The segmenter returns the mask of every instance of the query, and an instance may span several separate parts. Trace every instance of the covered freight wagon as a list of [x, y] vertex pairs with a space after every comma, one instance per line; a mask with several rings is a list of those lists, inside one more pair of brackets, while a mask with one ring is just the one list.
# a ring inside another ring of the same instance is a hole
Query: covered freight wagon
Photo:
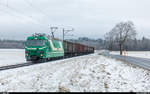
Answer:
[[66, 57], [67, 56], [74, 56], [87, 54], [92, 53], [94, 53], [94, 47], [92, 47], [78, 43], [68, 42], [69, 41], [64, 41], [64, 49], [65, 53], [64, 51]]

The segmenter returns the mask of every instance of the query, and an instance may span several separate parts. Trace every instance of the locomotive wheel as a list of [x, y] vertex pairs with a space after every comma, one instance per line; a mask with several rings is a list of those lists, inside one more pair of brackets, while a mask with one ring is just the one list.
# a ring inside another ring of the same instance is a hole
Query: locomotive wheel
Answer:
[[41, 59], [40, 58], [39, 62], [42, 63], [46, 62], [48, 60], [45, 58]]
[[43, 61], [43, 63], [47, 61], [47, 58], [44, 58]]

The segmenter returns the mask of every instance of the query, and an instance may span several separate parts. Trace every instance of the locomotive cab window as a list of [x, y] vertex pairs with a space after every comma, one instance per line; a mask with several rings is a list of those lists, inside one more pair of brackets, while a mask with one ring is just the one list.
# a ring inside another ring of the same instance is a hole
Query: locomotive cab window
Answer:
[[45, 40], [27, 40], [26, 45], [29, 46], [44, 46], [45, 44]]

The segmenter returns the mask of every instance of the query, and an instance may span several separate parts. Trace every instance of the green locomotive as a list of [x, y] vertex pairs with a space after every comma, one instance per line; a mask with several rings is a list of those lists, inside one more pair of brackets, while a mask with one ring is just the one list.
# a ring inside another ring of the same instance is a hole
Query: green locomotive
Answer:
[[27, 61], [39, 61], [39, 60], [43, 62], [45, 62], [45, 61], [57, 58], [68, 57], [70, 57], [82, 55], [93, 53], [94, 53], [94, 47], [92, 47], [85, 45], [77, 43], [70, 42], [66, 41], [62, 42], [61, 40], [44, 35], [46, 34], [42, 34], [38, 33], [40, 34], [35, 34], [31, 36], [28, 37], [26, 42], [25, 43], [25, 56]]
[[50, 60], [50, 59], [59, 57], [59, 58], [64, 56], [64, 49], [62, 41], [58, 39], [49, 37], [44, 34], [35, 34], [33, 35], [28, 37], [26, 42], [25, 43], [25, 56], [27, 61], [35, 61], [39, 60], [44, 61]]

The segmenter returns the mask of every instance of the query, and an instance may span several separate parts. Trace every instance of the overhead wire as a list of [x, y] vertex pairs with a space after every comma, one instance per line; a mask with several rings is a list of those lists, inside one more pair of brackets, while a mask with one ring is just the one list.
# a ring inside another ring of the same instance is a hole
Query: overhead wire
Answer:
[[[12, 8], [13, 7], [7, 6], [7, 5], [1, 3], [1, 6], [3, 6], [13, 11], [18, 14], [21, 15], [21, 16], [18, 16], [18, 17], [21, 17], [22, 16], [22, 17], [27, 17], [28, 19], [33, 20], [31, 22], [35, 24], [39, 24], [39, 25], [44, 27], [47, 28], [48, 27], [42, 24], [41, 24], [41, 22], [38, 20], [34, 18], [32, 16], [28, 16], [23, 14], [25, 14], [15, 9], [15, 8]], [[8, 14], [11, 14], [7, 12]], [[34, 22], [33, 22], [34, 21]]]
[[[3, 4], [0, 2], [0, 5], [3, 6], [7, 7], [9, 9], [17, 13], [18, 14], [22, 15], [22, 17], [26, 17], [33, 20], [31, 22], [35, 24], [37, 24], [45, 28], [47, 28], [48, 29], [48, 26], [45, 26], [45, 25], [41, 24], [41, 22], [38, 19], [36, 19], [31, 16], [28, 16], [23, 13], [23, 12], [21, 12], [16, 9], [12, 7], [8, 6], [8, 0], [5, 6], [5, 4]], [[33, 6], [33, 4], [30, 2], [26, 0], [24, 0], [29, 6], [37, 10], [37, 11], [39, 11], [48, 18], [50, 17], [44, 12], [42, 10], [36, 7]], [[18, 17], [21, 17], [21, 16], [18, 16], [18, 15], [11, 14], [9, 12], [6, 12], [6, 11], [2, 11], [10, 15], [16, 16], [18, 18]], [[1, 1], [1, 0], [0, 0]], [[34, 21], [34, 22], [33, 22]]]
[[45, 16], [48, 18], [50, 17], [43, 11], [39, 8], [33, 6], [33, 5], [30, 1], [26, 0], [24, 0], [29, 6], [36, 10], [40, 12]]
[[[42, 14], [49, 19], [49, 15], [46, 13], [41, 9], [36, 7], [28, 0], [24, 0], [24, 2], [25, 2], [31, 7], [37, 11], [38, 11]], [[49, 25], [49, 26], [51, 30], [51, 34], [53, 35], [54, 31], [53, 32], [51, 28], [54, 26]], [[56, 27], [58, 27], [57, 25]]]
[[[49, 19], [49, 15], [45, 13], [42, 9], [35, 7], [35, 5], [31, 4], [33, 3], [28, 0], [24, 0], [24, 2], [26, 2], [30, 7], [39, 12]], [[49, 25], [48, 24], [48, 26], [49, 26]], [[51, 29], [51, 26], [50, 27]], [[52, 32], [52, 31], [51, 30], [51, 32]]]
[[[17, 19], [24, 18], [26, 17], [28, 21], [30, 18], [30, 22], [40, 26], [44, 28], [42, 29], [46, 28], [44, 29], [48, 29], [48, 26], [41, 24], [41, 22], [37, 19], [33, 18], [32, 16], [28, 16], [23, 13], [24, 12], [19, 11], [16, 9], [8, 5], [8, 0], [5, 1], [7, 2], [2, 2], [2, 0], [0, 0], [0, 11], [1, 13], [5, 13], [12, 16], [16, 17]], [[3, 8], [7, 8], [8, 9], [3, 9]], [[12, 10], [11, 11], [11, 12], [8, 11]]]
[[1, 9], [0, 8], [1, 12], [0, 10], [1, 13], [5, 13], [11, 15], [11, 16], [15, 16], [17, 18], [22, 16], [19, 16], [12, 14], [9, 12], [5, 11]]
[[[17, 18], [22, 18], [22, 16], [15, 15], [14, 13], [6, 11], [3, 11], [5, 10], [0, 8], [1, 12], [0, 10], [1, 13], [5, 13], [9, 15], [13, 16]], [[9, 9], [11, 8], [5, 5], [0, 3], [0, 6], [3, 6], [8, 8]], [[12, 11], [12, 8], [11, 9]], [[13, 11], [14, 11], [14, 10], [13, 9]], [[15, 12], [16, 14], [16, 11]]]
[[[34, 6], [33, 5], [29, 0], [24, 0], [24, 2], [26, 2], [29, 6], [43, 14], [43, 15], [49, 19], [49, 15], [43, 11], [41, 9]], [[60, 26], [59, 25], [59, 27], [60, 27]]]

